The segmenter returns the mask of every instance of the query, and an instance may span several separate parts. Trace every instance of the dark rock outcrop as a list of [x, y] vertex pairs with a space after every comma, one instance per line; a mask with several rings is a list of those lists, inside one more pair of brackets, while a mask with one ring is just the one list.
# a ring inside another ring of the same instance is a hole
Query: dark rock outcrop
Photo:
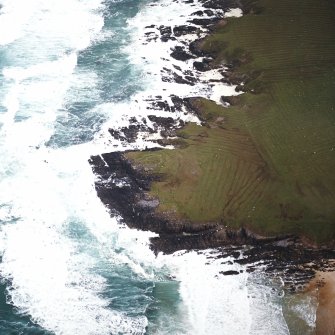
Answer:
[[184, 61], [194, 58], [194, 56], [187, 52], [185, 50], [182, 46], [176, 46], [171, 54], [170, 53], [171, 57], [172, 57], [177, 60]]

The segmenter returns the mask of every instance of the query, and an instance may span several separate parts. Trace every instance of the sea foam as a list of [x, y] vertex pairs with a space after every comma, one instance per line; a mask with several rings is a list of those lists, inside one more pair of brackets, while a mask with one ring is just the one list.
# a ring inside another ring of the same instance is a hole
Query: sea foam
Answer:
[[[21, 313], [29, 315], [34, 322], [57, 334], [108, 334], [112, 333], [131, 334], [143, 333], [147, 322], [144, 316], [127, 316], [124, 312], [114, 309], [110, 299], [101, 295], [109, 285], [106, 278], [98, 272], [102, 256], [112, 260], [109, 267], [114, 267], [117, 259], [114, 247], [126, 249], [134, 239], [131, 234], [127, 235], [110, 216], [94, 193], [94, 177], [87, 162], [89, 155], [86, 149], [54, 149], [45, 145], [53, 133], [57, 117], [62, 110], [69, 89], [73, 84], [78, 52], [91, 44], [103, 25], [102, 1], [30, 1], [2, 1], [3, 8], [0, 17], [1, 35], [0, 42], [4, 47], [5, 65], [1, 74], [4, 81], [1, 121], [2, 131], [0, 137], [2, 159], [0, 166], [0, 201], [1, 205], [0, 252], [2, 259], [0, 267], [1, 278], [7, 284], [7, 299]], [[122, 263], [128, 258], [128, 263], [142, 276], [147, 274], [136, 261], [140, 253], [131, 252], [131, 246], [128, 255], [122, 256]], [[139, 236], [136, 244], [146, 249], [147, 236], [140, 241]]]

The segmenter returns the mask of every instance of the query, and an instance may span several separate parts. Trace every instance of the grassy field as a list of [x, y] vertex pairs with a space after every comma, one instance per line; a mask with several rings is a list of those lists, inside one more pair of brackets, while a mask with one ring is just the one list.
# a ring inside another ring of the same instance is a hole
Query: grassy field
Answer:
[[215, 64], [235, 63], [233, 76], [247, 74], [245, 87], [247, 92], [237, 98], [231, 107], [225, 108], [210, 101], [200, 100], [196, 103], [207, 122], [207, 128], [189, 124], [178, 132], [185, 144], [183, 148], [153, 152], [142, 152], [128, 153], [129, 157], [157, 172], [165, 174], [164, 180], [153, 184], [151, 193], [159, 197], [161, 204], [158, 210], [174, 213], [178, 217], [197, 222], [217, 221], [232, 227], [244, 226], [263, 234], [294, 233], [306, 236], [319, 243], [335, 241], [335, 19], [335, 2], [330, 0], [258, 0], [254, 12], [238, 19], [230, 18], [225, 26], [218, 28], [215, 34], [206, 39], [203, 48], [216, 55]]

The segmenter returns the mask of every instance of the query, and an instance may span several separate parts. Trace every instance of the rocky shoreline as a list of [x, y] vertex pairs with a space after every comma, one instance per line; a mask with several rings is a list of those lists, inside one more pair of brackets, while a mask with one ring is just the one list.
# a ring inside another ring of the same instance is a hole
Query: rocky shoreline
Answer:
[[[299, 290], [314, 277], [316, 271], [329, 271], [334, 268], [331, 260], [335, 258], [335, 251], [327, 248], [317, 248], [296, 236], [283, 236], [265, 237], [254, 233], [244, 228], [236, 230], [225, 227], [223, 222], [209, 222], [197, 224], [174, 217], [173, 213], [164, 213], [155, 211], [159, 204], [159, 200], [148, 195], [152, 182], [161, 180], [163, 176], [155, 174], [130, 160], [126, 157], [125, 152], [112, 152], [90, 157], [90, 164], [97, 179], [95, 185], [98, 196], [113, 215], [120, 215], [123, 223], [133, 228], [155, 232], [159, 235], [151, 239], [151, 246], [154, 252], [172, 253], [179, 250], [195, 250], [211, 248], [220, 248], [223, 257], [230, 255], [234, 257], [236, 263], [247, 264], [247, 272], [264, 271], [270, 275], [279, 275], [283, 277], [287, 288], [291, 290]], [[109, 129], [110, 135], [116, 140], [132, 143], [137, 139], [139, 133], [160, 134], [157, 144], [161, 146], [169, 145], [182, 146], [183, 140], [176, 137], [176, 130], [184, 126], [184, 121], [170, 117], [163, 117], [155, 115], [156, 110], [173, 113], [177, 110], [182, 110], [195, 115], [205, 124], [197, 110], [193, 98], [183, 98], [173, 95], [170, 103], [160, 96], [147, 100], [147, 109], [153, 113], [142, 119], [133, 118], [129, 120], [129, 126], [118, 129]], [[249, 2], [212, 0], [203, 3], [204, 10], [195, 13], [199, 18], [190, 20], [188, 25], [171, 27], [165, 26], [146, 26], [149, 30], [146, 34], [147, 41], [159, 38], [163, 43], [181, 36], [198, 33], [200, 28], [210, 32], [218, 25], [225, 25], [223, 16], [214, 16], [217, 9], [225, 11], [231, 8], [241, 8], [244, 14], [258, 9]], [[171, 52], [171, 57], [179, 61], [193, 60], [193, 67], [196, 71], [205, 73], [212, 70], [213, 55], [204, 53], [199, 47], [202, 41], [202, 37], [186, 45], [178, 45]], [[162, 81], [174, 82], [180, 84], [195, 85], [199, 79], [190, 71], [185, 71], [175, 66], [176, 72], [164, 67], [161, 72]], [[221, 82], [237, 85], [236, 90], [243, 90], [242, 82], [246, 82], [247, 78], [234, 75], [233, 70], [240, 60], [234, 60], [223, 69], [215, 68], [223, 77], [210, 81], [211, 85]], [[231, 97], [221, 97], [221, 104], [229, 106], [233, 102]], [[149, 29], [159, 30], [160, 37]], [[224, 275], [234, 275], [233, 270]], [[159, 147], [149, 150], [160, 150]]]
[[[135, 165], [125, 157], [125, 153], [115, 152], [91, 157], [90, 162], [94, 172], [99, 178], [94, 185], [100, 199], [110, 211], [112, 215], [120, 215], [123, 222], [131, 228], [156, 232], [159, 236], [151, 238], [151, 247], [154, 252], [172, 253], [179, 250], [197, 250], [211, 248], [218, 248], [223, 257], [233, 256], [236, 263], [247, 265], [247, 272], [261, 271], [284, 278], [287, 288], [292, 291], [303, 290], [305, 285], [312, 279], [317, 271], [332, 271], [334, 267], [335, 251], [331, 249], [321, 249], [309, 246], [297, 236], [285, 236], [265, 237], [255, 234], [244, 228], [237, 230], [227, 228], [215, 222], [198, 225], [173, 218], [170, 213], [158, 213], [154, 210], [160, 204], [158, 199], [150, 198], [147, 194], [153, 181], [158, 180], [161, 176], [150, 173]], [[225, 273], [225, 275], [233, 275], [236, 273]]]

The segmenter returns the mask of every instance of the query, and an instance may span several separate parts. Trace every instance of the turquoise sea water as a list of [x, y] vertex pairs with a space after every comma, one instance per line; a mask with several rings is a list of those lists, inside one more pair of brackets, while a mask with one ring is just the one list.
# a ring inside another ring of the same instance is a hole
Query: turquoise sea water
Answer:
[[[151, 94], [162, 95], [169, 90], [160, 85], [159, 76], [162, 58], [158, 50], [169, 50], [169, 44], [148, 47], [139, 42], [144, 26], [165, 21], [180, 24], [201, 5], [165, 1], [155, 2], [136, 0], [121, 1], [101, 0], [0, 0], [2, 6], [0, 14], [0, 265], [0, 335], [15, 334], [31, 335], [184, 334], [307, 334], [313, 331], [313, 303], [305, 298], [284, 298], [279, 282], [271, 283], [262, 277], [251, 277], [238, 265], [230, 265], [229, 260], [212, 258], [213, 251], [179, 253], [169, 256], [160, 255], [156, 258], [147, 245], [150, 233], [131, 230], [119, 224], [117, 217], [111, 217], [96, 195], [94, 188], [94, 176], [88, 163], [89, 156], [113, 150], [126, 150], [127, 146], [111, 140], [106, 129], [117, 125], [127, 124], [128, 117], [145, 115], [144, 97]], [[220, 272], [233, 269], [242, 271], [238, 276], [222, 276]], [[140, 141], [132, 146], [143, 148], [151, 143]], [[193, 93], [185, 85], [176, 92]], [[202, 92], [203, 87], [196, 87], [198, 94]]]

